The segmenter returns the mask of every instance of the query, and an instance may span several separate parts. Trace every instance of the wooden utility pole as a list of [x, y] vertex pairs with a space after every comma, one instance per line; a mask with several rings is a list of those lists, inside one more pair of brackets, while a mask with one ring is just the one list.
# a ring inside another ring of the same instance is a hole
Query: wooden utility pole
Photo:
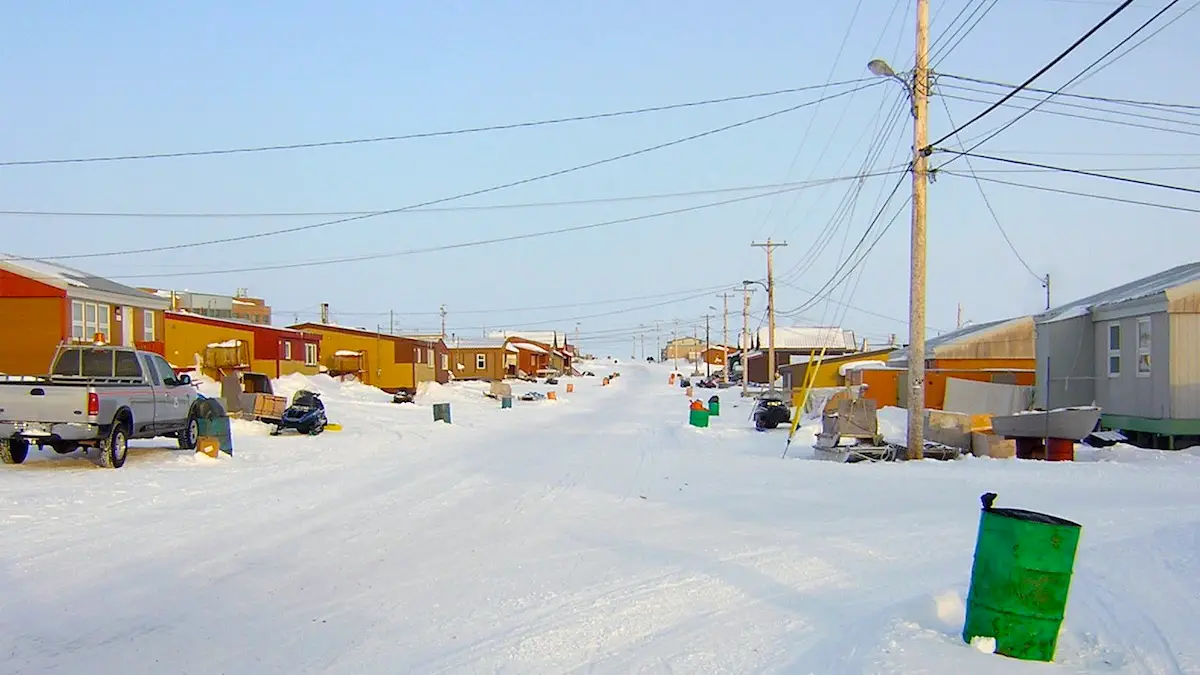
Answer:
[[1051, 309], [1051, 289], [1050, 274], [1046, 273], [1043, 286], [1044, 285], [1046, 297], [1046, 309], [1047, 311]]
[[320, 324], [329, 324], [329, 303], [320, 303]]
[[701, 355], [702, 360], [705, 362], [706, 368], [706, 377], [711, 378], [711, 364], [708, 353], [711, 349], [710, 332], [710, 317], [707, 313], [705, 316], [705, 348]]
[[722, 342], [722, 362], [723, 368], [722, 377], [723, 383], [728, 384], [729, 380], [728, 348], [729, 344], [728, 339], [728, 327], [729, 313], [728, 300], [731, 294], [722, 292], [719, 296], [723, 301], [723, 319]]
[[[752, 247], [765, 247], [767, 259], [768, 323], [768, 371], [767, 376], [769, 384], [768, 391], [772, 395], [775, 390], [776, 368], [775, 339], [775, 315], [774, 292], [773, 259], [774, 248], [787, 246], [786, 242], [777, 243], [768, 238], [765, 243], [751, 243]], [[918, 0], [923, 3], [928, 0]]]
[[741, 362], [743, 371], [742, 376], [742, 397], [748, 397], [748, 369], [747, 359], [750, 340], [749, 325], [750, 294], [751, 290], [748, 284], [743, 284], [743, 324], [741, 346]]
[[[394, 335], [395, 333], [394, 311], [389, 309], [389, 334]], [[443, 330], [444, 333], [444, 327]]]
[[956, 330], [962, 328], [962, 304], [958, 302], [957, 307]]
[[928, 51], [928, 0], [917, 0], [916, 52], [912, 86], [914, 129], [912, 177], [912, 206], [909, 338], [908, 355], [908, 409], [907, 456], [911, 459], [923, 459], [924, 442], [925, 394], [926, 262], [926, 221], [928, 100], [929, 90]]
[[443, 303], [440, 307], [441, 327], [441, 338], [444, 339], [446, 335], [446, 320], [447, 312], [446, 307]]

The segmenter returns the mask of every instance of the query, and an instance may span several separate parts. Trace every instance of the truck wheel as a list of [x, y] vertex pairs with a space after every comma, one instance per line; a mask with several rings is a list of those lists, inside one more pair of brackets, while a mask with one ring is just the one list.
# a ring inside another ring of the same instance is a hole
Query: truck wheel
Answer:
[[0, 459], [6, 464], [21, 464], [27, 459], [29, 448], [29, 442], [22, 439], [10, 439], [8, 440], [0, 440]]
[[193, 413], [190, 413], [187, 420], [184, 428], [178, 432], [177, 439], [179, 448], [185, 450], [192, 450], [196, 449], [198, 441], [199, 427], [198, 420]]
[[101, 442], [99, 446], [100, 465], [105, 468], [121, 468], [126, 461], [128, 450], [128, 433], [124, 425], [118, 421], [112, 428], [108, 437]]

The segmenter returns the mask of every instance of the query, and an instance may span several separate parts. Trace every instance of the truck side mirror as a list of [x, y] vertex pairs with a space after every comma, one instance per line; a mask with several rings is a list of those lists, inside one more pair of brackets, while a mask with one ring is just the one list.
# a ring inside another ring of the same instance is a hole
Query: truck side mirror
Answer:
[[178, 376], [176, 381], [179, 386], [191, 385], [192, 382], [189, 374], [183, 374]]

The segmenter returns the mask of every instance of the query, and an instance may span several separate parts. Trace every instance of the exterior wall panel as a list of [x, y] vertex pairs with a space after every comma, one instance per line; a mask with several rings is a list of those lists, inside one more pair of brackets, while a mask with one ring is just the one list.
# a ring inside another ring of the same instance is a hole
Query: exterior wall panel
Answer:
[[1095, 332], [1088, 314], [1076, 317], [1047, 323], [1039, 323], [1036, 327], [1036, 349], [1037, 353], [1036, 382], [1036, 405], [1051, 408], [1081, 405], [1091, 405], [1096, 398], [1095, 370], [1096, 358]]
[[1169, 359], [1160, 359], [1154, 366], [1169, 365], [1169, 381], [1171, 417], [1175, 419], [1200, 419], [1200, 314], [1169, 314]]

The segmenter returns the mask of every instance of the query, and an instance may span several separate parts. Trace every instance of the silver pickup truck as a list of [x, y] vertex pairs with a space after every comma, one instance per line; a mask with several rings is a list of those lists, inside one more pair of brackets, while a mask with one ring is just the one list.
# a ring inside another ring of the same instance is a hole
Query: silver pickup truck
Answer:
[[56, 352], [48, 375], [37, 377], [8, 376], [0, 378], [0, 460], [10, 465], [25, 462], [31, 444], [48, 447], [63, 455], [88, 446], [98, 448], [100, 466], [118, 468], [125, 464], [129, 439], [168, 436], [177, 438], [180, 449], [195, 449], [199, 426], [194, 407], [199, 394], [187, 375], [177, 376], [169, 364], [159, 355], [124, 347], [63, 345]]

